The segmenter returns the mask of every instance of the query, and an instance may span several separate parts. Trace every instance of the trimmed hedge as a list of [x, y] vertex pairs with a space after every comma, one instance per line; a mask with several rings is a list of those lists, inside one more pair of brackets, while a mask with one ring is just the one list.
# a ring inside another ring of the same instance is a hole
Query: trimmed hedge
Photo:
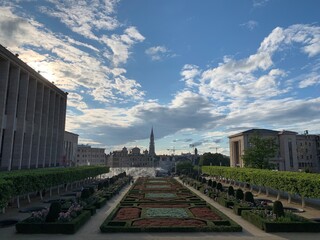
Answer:
[[260, 169], [242, 168], [222, 167], [212, 166], [202, 166], [202, 172], [210, 175], [225, 178], [232, 180], [243, 182], [262, 187], [266, 187], [274, 189], [280, 191], [288, 192], [290, 194], [299, 194], [300, 196], [314, 198], [320, 198], [320, 174], [280, 171], [262, 170]]
[[84, 179], [90, 177], [94, 177], [109, 171], [109, 167], [95, 166], [85, 166], [81, 167], [55, 168], [27, 169], [29, 170], [19, 170], [7, 172], [0, 172], [0, 208], [5, 207], [8, 201], [12, 197], [17, 196], [29, 193], [31, 192], [40, 191], [44, 189]]
[[74, 219], [72, 221], [63, 223], [64, 222], [44, 223], [31, 223], [26, 221], [28, 220], [24, 220], [16, 224], [16, 229], [18, 233], [27, 233], [31, 234], [46, 233], [55, 234], [59, 233], [64, 234], [73, 234], [85, 223], [90, 219], [91, 215], [89, 211], [84, 210], [81, 214]]
[[241, 215], [242, 217], [243, 218], [259, 228], [267, 232], [320, 232], [320, 223], [306, 219], [300, 216], [294, 215], [295, 218], [301, 220], [301, 222], [274, 222], [268, 221], [257, 214], [249, 210], [244, 210]]

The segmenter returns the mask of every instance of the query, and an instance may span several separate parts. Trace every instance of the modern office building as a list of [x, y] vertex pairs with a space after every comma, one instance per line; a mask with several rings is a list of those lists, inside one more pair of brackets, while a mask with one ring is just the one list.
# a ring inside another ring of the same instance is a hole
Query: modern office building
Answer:
[[20, 169], [41, 168], [58, 166], [62, 160], [63, 156], [63, 143], [66, 113], [67, 93], [63, 91], [50, 82], [29, 66], [5, 48], [0, 45], [0, 170], [5, 171]]
[[64, 137], [64, 149], [63, 160], [62, 165], [67, 166], [76, 166], [77, 157], [77, 153], [78, 139], [79, 135], [77, 134], [66, 131], [65, 130]]
[[92, 148], [91, 146], [87, 145], [78, 145], [77, 150], [77, 157], [76, 164], [77, 166], [92, 165], [106, 165], [106, 159], [105, 148]]
[[277, 145], [278, 149], [274, 157], [270, 161], [276, 166], [278, 170], [287, 171], [296, 171], [308, 169], [313, 172], [320, 172], [320, 135], [310, 135], [307, 131], [303, 134], [299, 134], [291, 131], [277, 131], [265, 129], [253, 129], [229, 136], [230, 154], [230, 165], [233, 167], [244, 167], [244, 163], [242, 159], [245, 149], [249, 148], [249, 141], [250, 137], [256, 134], [263, 138], [274, 138]]

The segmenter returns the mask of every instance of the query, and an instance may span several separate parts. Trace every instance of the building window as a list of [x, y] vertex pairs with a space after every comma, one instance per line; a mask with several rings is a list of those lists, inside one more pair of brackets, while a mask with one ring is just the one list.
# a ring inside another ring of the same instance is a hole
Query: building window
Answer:
[[290, 163], [290, 167], [293, 168], [293, 159], [292, 146], [292, 142], [288, 142], [289, 156]]

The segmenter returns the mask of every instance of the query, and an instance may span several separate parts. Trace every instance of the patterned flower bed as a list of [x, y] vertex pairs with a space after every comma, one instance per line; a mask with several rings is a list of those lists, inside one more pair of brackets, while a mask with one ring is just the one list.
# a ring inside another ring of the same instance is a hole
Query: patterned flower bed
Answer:
[[142, 211], [138, 208], [125, 207], [120, 209], [119, 210], [115, 218], [113, 219], [118, 220], [130, 220], [135, 219], [140, 217], [140, 212]]
[[139, 178], [119, 204], [117, 208], [113, 210], [100, 227], [102, 232], [120, 232], [163, 231], [224, 231], [229, 232], [238, 231], [242, 231], [242, 228], [226, 216], [197, 196], [172, 178]]
[[172, 193], [146, 193], [145, 196], [145, 198], [176, 198], [177, 196], [176, 194]]
[[145, 217], [148, 218], [168, 217], [171, 218], [185, 218], [189, 217], [188, 214], [185, 209], [181, 208], [147, 208], [145, 212]]

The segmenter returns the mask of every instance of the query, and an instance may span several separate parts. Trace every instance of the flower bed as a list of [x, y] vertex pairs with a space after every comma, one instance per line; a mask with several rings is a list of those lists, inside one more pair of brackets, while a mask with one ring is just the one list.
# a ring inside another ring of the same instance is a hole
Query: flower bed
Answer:
[[132, 207], [123, 207], [125, 208], [120, 208], [115, 218], [113, 219], [118, 220], [130, 220], [139, 218], [140, 216], [141, 209], [140, 208]]
[[109, 215], [105, 220], [100, 227], [101, 232], [147, 232], [158, 231], [162, 232], [169, 231], [224, 231], [228, 232], [235, 231], [242, 231], [242, 228], [230, 219], [183, 186], [172, 178], [159, 179], [139, 178], [135, 183], [132, 188], [124, 197], [119, 204]]
[[172, 193], [146, 193], [145, 196], [145, 198], [176, 198], [177, 196], [176, 194]]
[[83, 210], [82, 213], [70, 221], [68, 222], [54, 222], [50, 223], [44, 222], [33, 222], [33, 220], [29, 218], [20, 222], [16, 224], [16, 229], [18, 233], [53, 233], [72, 234], [76, 232], [82, 225], [90, 219], [91, 215], [89, 211], [88, 211]]
[[181, 208], [147, 208], [144, 214], [146, 218], [154, 218], [161, 217], [178, 218], [185, 218], [189, 217], [189, 216], [185, 209]]
[[277, 218], [271, 214], [264, 210], [243, 210], [241, 216], [246, 220], [253, 224], [259, 228], [267, 232], [320, 232], [320, 223], [306, 219], [302, 217], [289, 212], [286, 212], [284, 217]]

